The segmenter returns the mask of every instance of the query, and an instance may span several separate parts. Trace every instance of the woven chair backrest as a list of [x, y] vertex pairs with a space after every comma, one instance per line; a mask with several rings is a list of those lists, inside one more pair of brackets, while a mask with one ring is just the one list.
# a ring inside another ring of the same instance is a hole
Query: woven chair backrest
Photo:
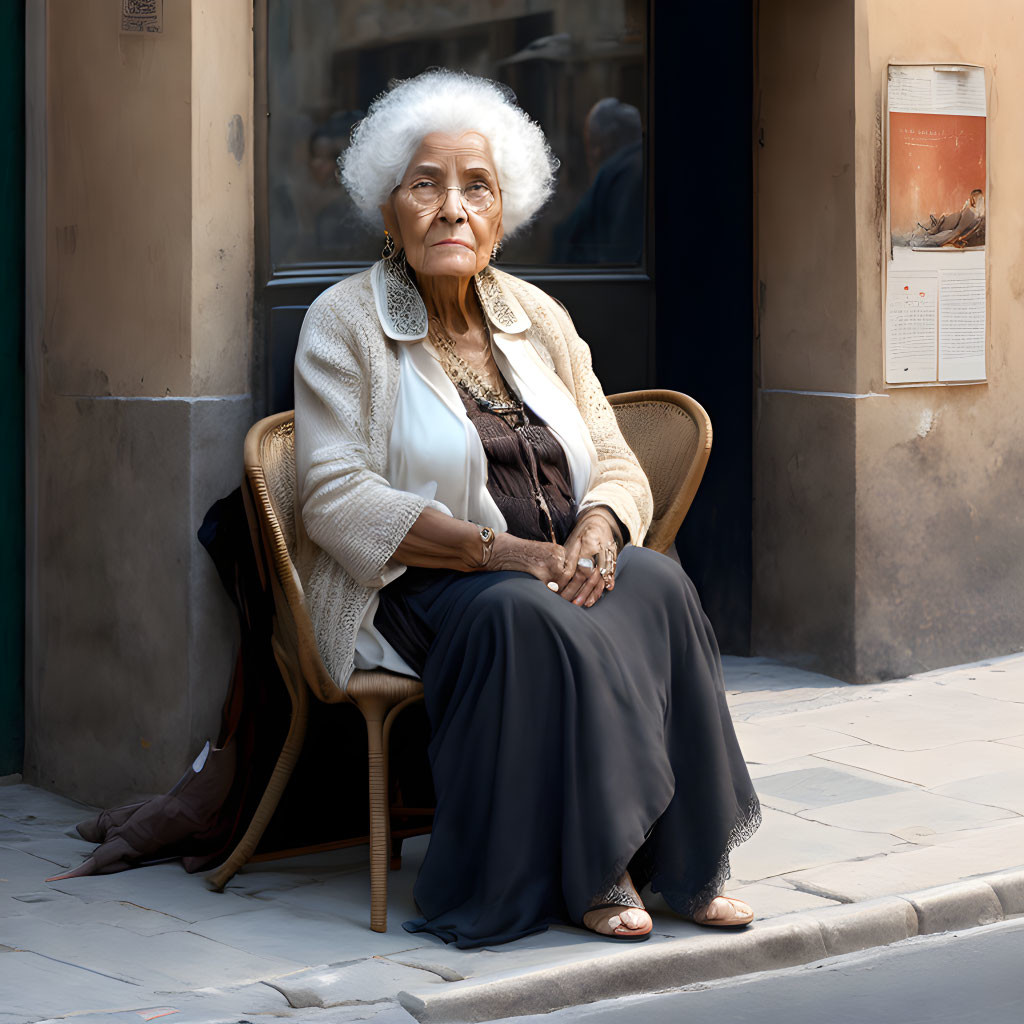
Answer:
[[295, 504], [296, 483], [293, 416], [291, 412], [264, 419], [252, 427], [246, 440], [246, 466], [260, 519], [272, 571], [276, 579], [275, 596], [275, 649], [279, 668], [307, 681], [320, 701], [331, 703], [347, 699], [345, 692], [331, 677], [322, 661], [295, 564], [296, 551]]
[[671, 391], [647, 391], [610, 395], [609, 399], [624, 437], [646, 473], [651, 487], [654, 505], [652, 521], [644, 545], [663, 551], [672, 543], [700, 482], [709, 455], [711, 440], [710, 421], [702, 407], [688, 396]]
[[295, 523], [295, 500], [296, 484], [294, 434], [294, 420], [290, 417], [264, 434], [261, 446], [261, 461], [270, 498], [291, 559], [295, 559], [296, 542]]

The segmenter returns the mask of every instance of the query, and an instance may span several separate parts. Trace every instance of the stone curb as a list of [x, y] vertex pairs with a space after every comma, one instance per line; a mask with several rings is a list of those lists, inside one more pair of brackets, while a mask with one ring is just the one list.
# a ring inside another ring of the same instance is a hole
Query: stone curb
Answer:
[[911, 893], [785, 915], [733, 932], [703, 928], [690, 938], [640, 943], [605, 956], [543, 969], [510, 971], [485, 979], [449, 983], [432, 990], [402, 991], [396, 996], [402, 1007], [423, 1024], [472, 1024], [509, 1017], [550, 1012], [557, 1009], [625, 996], [669, 990], [699, 982], [800, 965], [833, 956], [885, 945], [918, 935], [983, 926], [1024, 912], [1024, 866]]

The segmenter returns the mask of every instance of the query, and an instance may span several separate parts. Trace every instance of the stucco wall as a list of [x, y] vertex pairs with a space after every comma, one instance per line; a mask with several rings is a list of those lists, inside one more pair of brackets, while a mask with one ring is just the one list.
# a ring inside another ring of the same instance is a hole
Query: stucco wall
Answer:
[[[854, 682], [888, 678], [1024, 648], [1024, 517], [1018, 500], [1024, 475], [1024, 352], [1024, 14], [1016, 0], [989, 0], [966, 9], [960, 0], [842, 0], [820, 5], [803, 0], [766, 0], [761, 4], [760, 51], [764, 146], [759, 151], [759, 274], [763, 284], [755, 470], [755, 649], [810, 665]], [[986, 65], [989, 77], [988, 384], [955, 387], [886, 388], [883, 371], [882, 269], [885, 207], [882, 115], [888, 63], [966, 62]], [[779, 210], [798, 210], [806, 224], [787, 234], [780, 229]], [[777, 122], [790, 119], [780, 141]]]
[[190, 394], [189, 337], [190, 289], [188, 252], [191, 232], [190, 116], [189, 107], [191, 26], [187, 5], [169, 6], [162, 36], [121, 35], [118, 31], [119, 2], [81, 4], [68, 0], [49, 0], [47, 7], [47, 330], [45, 360], [46, 381], [57, 394], [97, 396], [153, 396]]
[[1024, 175], [1024, 10], [1017, 0], [990, 0], [970, 6], [956, 0], [860, 0], [856, 14], [858, 272], [858, 343], [860, 388], [883, 391], [882, 303], [882, 236], [885, 214], [880, 123], [888, 63], [965, 62], [986, 65], [988, 80], [989, 184], [987, 238], [988, 310], [988, 384], [888, 390], [889, 398], [857, 406], [857, 676], [879, 678], [1024, 649], [1024, 517], [1020, 497], [1024, 481]]
[[761, 4], [758, 45], [760, 118], [757, 155], [759, 287], [758, 385], [754, 415], [754, 501], [752, 647], [756, 653], [789, 658], [838, 675], [852, 659], [854, 648], [854, 468], [856, 415], [853, 401], [834, 397], [854, 388], [857, 351], [856, 221], [854, 183], [853, 0], [767, 0]]
[[252, 2], [181, 0], [164, 5], [164, 32], [153, 35], [119, 34], [119, 0], [47, 0], [44, 19], [30, 18], [29, 52], [44, 66], [45, 102], [30, 113], [29, 136], [37, 140], [29, 247], [44, 285], [28, 321], [30, 433], [26, 775], [29, 780], [95, 803], [110, 804], [173, 784], [207, 737], [215, 736], [236, 642], [233, 611], [195, 534], [206, 508], [241, 480], [241, 442], [251, 419], [250, 376], [253, 261], [252, 80]]

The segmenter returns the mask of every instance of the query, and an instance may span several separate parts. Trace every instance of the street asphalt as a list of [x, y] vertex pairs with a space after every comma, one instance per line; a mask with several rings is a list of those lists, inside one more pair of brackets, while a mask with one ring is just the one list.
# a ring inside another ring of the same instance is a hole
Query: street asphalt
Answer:
[[907, 950], [924, 936], [986, 928], [1024, 913], [1024, 655], [1014, 655], [888, 682], [855, 686], [762, 659], [725, 658], [729, 705], [765, 817], [758, 832], [733, 852], [727, 892], [751, 903], [757, 919], [742, 931], [698, 927], [675, 916], [655, 894], [643, 893], [656, 925], [649, 941], [621, 945], [566, 926], [490, 949], [458, 950], [400, 926], [416, 914], [411, 889], [428, 837], [406, 842], [402, 869], [390, 877], [388, 930], [370, 932], [366, 847], [252, 865], [218, 894], [172, 861], [118, 874], [45, 882], [90, 852], [72, 828], [94, 810], [10, 778], [0, 788], [0, 1024], [74, 1019], [78, 1022], [165, 1019], [181, 1024], [272, 1020], [401, 1022], [486, 1021], [540, 1014], [703, 984], [719, 985], [754, 973], [821, 964], [868, 949]]

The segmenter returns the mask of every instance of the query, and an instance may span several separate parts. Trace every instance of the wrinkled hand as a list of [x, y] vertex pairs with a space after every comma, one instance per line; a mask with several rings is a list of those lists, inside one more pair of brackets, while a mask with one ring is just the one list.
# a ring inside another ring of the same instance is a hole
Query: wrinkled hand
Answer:
[[[565, 543], [566, 561], [574, 570], [573, 575], [560, 588], [559, 593], [579, 606], [590, 607], [608, 590], [614, 588], [614, 575], [609, 576], [607, 583], [600, 571], [603, 567], [613, 572], [618, 548], [617, 538], [609, 519], [597, 511], [585, 513], [580, 517]], [[593, 569], [577, 566], [577, 560], [582, 557], [592, 558], [594, 565]]]
[[555, 582], [561, 591], [562, 585], [573, 574], [567, 571], [569, 566], [575, 566], [575, 562], [567, 562], [566, 548], [557, 544], [523, 539], [508, 533], [498, 533], [495, 538], [491, 557], [486, 566], [487, 570], [514, 570], [526, 572], [546, 583]]

